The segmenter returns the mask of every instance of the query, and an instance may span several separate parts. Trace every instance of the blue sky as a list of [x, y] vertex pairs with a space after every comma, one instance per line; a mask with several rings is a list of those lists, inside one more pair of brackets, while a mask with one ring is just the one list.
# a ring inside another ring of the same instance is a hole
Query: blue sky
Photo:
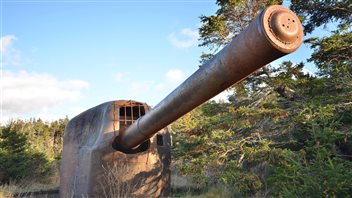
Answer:
[[[46, 120], [61, 118], [67, 115], [70, 118], [87, 109], [107, 101], [122, 99], [130, 99], [146, 102], [151, 105], [155, 105], [198, 68], [200, 53], [207, 49], [198, 47], [198, 35], [197, 30], [200, 25], [199, 16], [214, 14], [217, 8], [215, 1], [72, 1], [9, 1], [2, 0], [1, 6], [1, 122], [5, 122], [12, 118], [19, 118], [40, 117]], [[283, 60], [304, 61], [311, 52], [306, 46], [302, 45], [298, 51], [274, 63], [277, 64]], [[306, 68], [313, 71], [315, 67], [311, 65]]]

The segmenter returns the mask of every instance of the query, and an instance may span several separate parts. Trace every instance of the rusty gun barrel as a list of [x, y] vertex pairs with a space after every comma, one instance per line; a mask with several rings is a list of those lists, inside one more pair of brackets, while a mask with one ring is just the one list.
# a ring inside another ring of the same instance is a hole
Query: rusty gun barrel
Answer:
[[235, 38], [209, 61], [202, 66], [179, 86], [151, 110], [141, 117], [125, 131], [120, 134], [116, 141], [122, 146], [128, 148], [132, 148], [142, 143], [154, 134], [177, 119], [213, 97], [267, 64], [281, 57], [294, 51], [302, 44], [303, 34], [302, 26], [297, 16], [290, 10], [282, 6], [274, 5], [276, 6], [270, 6], [263, 10], [249, 26]]

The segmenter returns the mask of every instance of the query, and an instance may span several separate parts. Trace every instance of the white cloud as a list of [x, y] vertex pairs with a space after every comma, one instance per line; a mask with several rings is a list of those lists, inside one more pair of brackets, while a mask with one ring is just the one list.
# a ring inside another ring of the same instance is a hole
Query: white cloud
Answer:
[[0, 38], [0, 51], [2, 56], [2, 60], [1, 64], [6, 65], [18, 66], [21, 65], [22, 60], [21, 59], [21, 55], [20, 51], [16, 50], [12, 45], [13, 41], [18, 39], [13, 35], [7, 35]]
[[303, 68], [302, 71], [304, 74], [308, 74], [313, 77], [316, 77], [316, 74], [310, 70], [306, 68]]
[[17, 40], [17, 38], [13, 35], [6, 35], [8, 36], [4, 36], [0, 38], [0, 48], [1, 46], [0, 52], [4, 54], [8, 52], [11, 46], [11, 44], [13, 40]]
[[136, 81], [131, 84], [128, 90], [128, 93], [129, 97], [133, 98], [141, 96], [149, 93], [152, 88], [152, 87], [154, 83], [153, 81], [139, 81], [141, 82]]
[[114, 74], [113, 77], [115, 81], [120, 82], [125, 81], [127, 76], [128, 76], [128, 73], [126, 72], [118, 72]]
[[52, 75], [40, 73], [29, 73], [25, 71], [15, 72], [3, 71], [3, 75], [0, 81], [2, 88], [2, 107], [5, 114], [9, 114], [20, 115], [26, 113], [36, 112], [38, 113], [47, 111], [47, 110], [69, 102], [74, 102], [82, 97], [81, 90], [89, 87], [89, 82], [78, 80], [59, 80]]
[[169, 92], [170, 92], [174, 89], [182, 82], [185, 80], [185, 74], [182, 70], [176, 69], [171, 69], [167, 71], [165, 75], [164, 81], [160, 83], [155, 86], [156, 91], [164, 93]]
[[211, 100], [213, 100], [217, 102], [228, 102], [228, 98], [232, 93], [232, 91], [230, 90], [226, 90], [222, 92], [212, 98]]
[[[198, 40], [199, 36], [197, 31], [189, 28], [184, 28], [177, 34], [174, 32], [168, 35], [168, 39], [169, 39], [172, 45], [178, 48], [189, 48], [198, 44]], [[178, 37], [184, 37], [183, 39]]]
[[180, 83], [183, 79], [184, 81], [184, 76], [185, 76], [183, 71], [178, 69], [172, 69], [168, 71], [167, 70], [166, 76], [166, 80], [171, 83]]
[[114, 75], [119, 79], [123, 78], [123, 81], [118, 85], [120, 88], [119, 99], [130, 99], [147, 102], [151, 105], [154, 105], [169, 94], [172, 91], [185, 79], [185, 72], [179, 69], [170, 69], [163, 74], [163, 78], [159, 80], [151, 80], [147, 78], [141, 79], [137, 78], [131, 79], [127, 73], [127, 77], [124, 77], [125, 73], [118, 74]]

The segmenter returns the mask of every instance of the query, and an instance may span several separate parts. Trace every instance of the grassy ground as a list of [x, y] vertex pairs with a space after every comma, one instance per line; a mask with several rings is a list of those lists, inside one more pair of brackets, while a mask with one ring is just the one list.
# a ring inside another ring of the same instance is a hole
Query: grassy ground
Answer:
[[23, 182], [11, 182], [7, 184], [0, 185], [0, 198], [5, 197], [58, 197], [58, 184], [43, 184], [35, 182], [25, 181], [21, 181]]
[[[11, 182], [8, 184], [0, 185], [0, 198], [17, 197], [54, 198], [58, 198], [58, 192], [59, 186], [58, 182], [49, 184], [50, 183], [44, 184], [31, 181], [23, 181], [21, 182]], [[233, 197], [229, 190], [219, 188], [201, 189], [198, 188], [188, 180], [188, 178], [177, 175], [172, 175], [171, 183], [172, 187], [171, 192], [171, 197], [180, 198], [178, 197], [187, 198], [222, 198]]]
[[[0, 186], [0, 198], [16, 197], [41, 198], [58, 198], [59, 196], [58, 191], [58, 187], [50, 187], [43, 185], [41, 190], [37, 190], [40, 188], [40, 185], [36, 184], [37, 187], [33, 188], [22, 188], [16, 185], [12, 185]], [[178, 198], [229, 198], [234, 196], [228, 191], [223, 189], [219, 189], [213, 188], [207, 191], [191, 188], [172, 188], [171, 197]]]
[[171, 177], [171, 184], [172, 188], [171, 197], [175, 197], [176, 198], [180, 197], [185, 198], [224, 198], [233, 197], [233, 192], [230, 191], [226, 189], [219, 187], [215, 187], [207, 189], [201, 189], [197, 188], [197, 186], [192, 183], [189, 178], [175, 174], [174, 173]]

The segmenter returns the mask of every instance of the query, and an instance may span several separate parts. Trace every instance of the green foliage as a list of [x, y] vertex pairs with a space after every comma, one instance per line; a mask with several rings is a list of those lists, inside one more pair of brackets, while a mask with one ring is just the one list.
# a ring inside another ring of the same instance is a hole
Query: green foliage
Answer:
[[11, 125], [3, 128], [0, 134], [0, 183], [6, 183], [11, 180], [20, 179], [27, 177], [33, 177], [47, 174], [50, 169], [50, 162], [46, 158], [44, 154], [29, 148], [27, 139], [26, 135], [19, 133], [13, 129]]
[[29, 179], [44, 179], [51, 174], [57, 163], [57, 160], [60, 159], [62, 147], [62, 138], [64, 130], [68, 120], [64, 119], [50, 123], [45, 123], [39, 119], [37, 120], [31, 120], [27, 121], [19, 120], [13, 121], [4, 126], [1, 126], [0, 137], [0, 183], [7, 183], [12, 180]]
[[[280, 158], [279, 162], [270, 166], [275, 173], [270, 176], [268, 180], [272, 186], [273, 192], [276, 196], [291, 197], [346, 197], [352, 194], [352, 180], [350, 180], [352, 173], [352, 162], [346, 159], [343, 151], [337, 142], [347, 142], [347, 140], [352, 138], [352, 130], [346, 131], [340, 131], [340, 126], [333, 113], [335, 109], [331, 106], [317, 107], [317, 111], [313, 113], [312, 109], [308, 110], [310, 117], [306, 122], [307, 130], [309, 137], [304, 143], [304, 147], [298, 151], [285, 150], [276, 157]], [[352, 157], [350, 155], [346, 157]]]
[[[284, 62], [276, 67], [266, 67], [235, 86], [228, 103], [208, 102], [175, 122], [172, 127], [173, 132], [175, 162], [180, 172], [193, 177], [195, 183], [201, 188], [220, 185], [232, 189], [243, 196], [264, 195], [278, 197], [347, 197], [352, 195], [352, 117], [352, 95], [351, 30], [349, 25], [351, 21], [351, 4], [347, 1], [291, 1], [291, 8], [303, 17], [306, 34], [318, 27], [332, 21], [337, 23], [337, 30], [327, 37], [306, 40], [314, 52], [309, 60], [317, 66], [318, 71], [317, 76], [303, 73], [304, 63]], [[281, 2], [271, 1], [219, 1], [219, 8], [215, 15], [201, 17], [202, 25], [200, 32], [202, 46], [207, 46], [214, 51], [225, 44], [235, 36], [252, 20], [256, 13], [266, 5]], [[202, 56], [203, 60], [209, 60], [212, 56], [208, 53]]]
[[320, 39], [316, 39], [312, 44], [312, 48], [316, 49], [309, 60], [315, 63], [320, 70], [318, 74], [322, 77], [321, 82], [324, 85], [320, 85], [322, 89], [328, 89], [323, 91], [327, 94], [324, 97], [328, 98], [333, 101], [339, 101], [340, 105], [345, 105], [342, 103], [347, 103], [352, 101], [352, 49], [351, 51], [352, 35], [351, 28], [348, 29], [342, 28], [333, 33], [331, 36]]
[[[221, 184], [233, 187], [239, 192], [245, 195], [256, 192], [264, 187], [263, 175], [257, 174], [264, 168], [263, 164], [267, 158], [267, 154], [270, 149], [270, 141], [262, 137], [260, 128], [267, 128], [280, 117], [285, 116], [285, 114], [275, 112], [263, 107], [258, 109], [260, 113], [256, 112], [249, 108], [244, 106], [238, 109], [233, 108], [232, 104], [224, 103], [206, 103], [195, 111], [182, 118], [172, 126], [173, 131], [179, 132], [174, 137], [175, 145], [174, 154], [178, 161], [177, 165], [182, 174], [192, 174], [195, 182], [201, 187], [216, 184]], [[188, 131], [187, 128], [182, 128], [185, 124], [195, 120], [194, 113], [197, 117], [196, 118], [197, 125], [193, 125], [192, 130]], [[273, 119], [269, 119], [263, 122], [261, 126], [256, 125], [255, 120], [267, 117], [272, 114]], [[259, 133], [248, 133], [253, 130]]]
[[200, 46], [206, 46], [215, 51], [220, 47], [228, 43], [233, 37], [238, 35], [254, 18], [259, 12], [263, 8], [268, 5], [276, 4], [280, 4], [283, 2], [280, 0], [217, 0], [216, 3], [219, 7], [219, 8], [215, 15], [207, 16], [201, 16], [200, 18], [202, 25], [199, 30], [200, 38], [201, 42]]
[[308, 1], [304, 0], [291, 0], [291, 9], [303, 19], [303, 24], [305, 33], [311, 33], [315, 28], [320, 26], [325, 25], [330, 22], [337, 22], [341, 25], [347, 24], [351, 24], [352, 20], [351, 15], [352, 15], [351, 2], [347, 0], [348, 1], [334, 0], [312, 0]]

